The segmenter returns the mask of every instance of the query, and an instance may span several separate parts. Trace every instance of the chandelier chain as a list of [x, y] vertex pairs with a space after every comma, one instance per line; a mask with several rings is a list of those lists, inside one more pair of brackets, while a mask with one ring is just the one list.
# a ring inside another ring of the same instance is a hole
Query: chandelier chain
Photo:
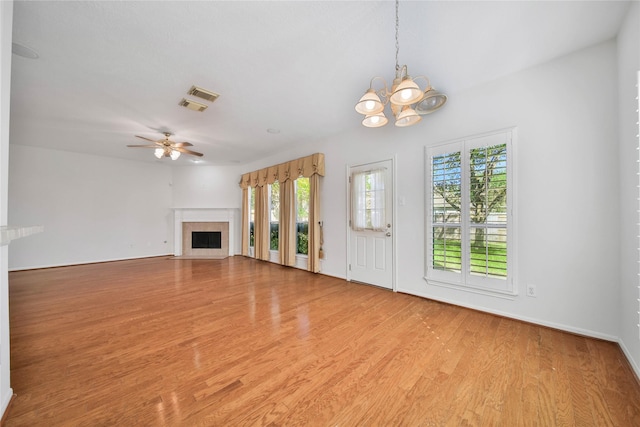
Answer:
[[398, 72], [400, 68], [399, 67], [398, 54], [399, 56], [399, 35], [398, 37], [399, 31], [399, 15], [398, 11], [399, 7], [399, 0], [396, 0], [395, 3], [395, 42], [396, 51], [395, 60], [396, 72]]

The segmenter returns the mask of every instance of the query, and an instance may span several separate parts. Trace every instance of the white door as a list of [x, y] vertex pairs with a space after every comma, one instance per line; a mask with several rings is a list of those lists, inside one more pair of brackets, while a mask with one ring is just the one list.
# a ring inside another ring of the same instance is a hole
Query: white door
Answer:
[[349, 244], [349, 256], [348, 275], [349, 280], [375, 285], [391, 289], [393, 288], [393, 189], [393, 160], [384, 161], [349, 167], [349, 202], [350, 206], [348, 222]]

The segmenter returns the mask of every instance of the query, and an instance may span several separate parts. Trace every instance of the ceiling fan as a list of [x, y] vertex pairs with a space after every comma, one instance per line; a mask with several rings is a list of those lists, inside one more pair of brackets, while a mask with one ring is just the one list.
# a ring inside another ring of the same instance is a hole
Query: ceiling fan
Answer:
[[127, 145], [127, 147], [148, 148], [155, 148], [155, 155], [159, 160], [163, 157], [169, 157], [173, 160], [175, 160], [179, 157], [181, 153], [202, 157], [203, 153], [196, 152], [183, 147], [193, 146], [193, 144], [186, 142], [174, 142], [169, 140], [169, 138], [172, 134], [168, 132], [163, 132], [165, 139], [153, 140], [144, 136], [134, 135], [137, 137], [153, 143], [154, 144], [138, 145]]

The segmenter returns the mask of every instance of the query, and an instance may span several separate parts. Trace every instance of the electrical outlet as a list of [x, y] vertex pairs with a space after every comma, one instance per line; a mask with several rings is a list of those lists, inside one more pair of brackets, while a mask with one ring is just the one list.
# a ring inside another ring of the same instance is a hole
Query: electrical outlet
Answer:
[[536, 285], [532, 284], [528, 284], [527, 287], [527, 296], [531, 297], [535, 297], [537, 296], [537, 292]]

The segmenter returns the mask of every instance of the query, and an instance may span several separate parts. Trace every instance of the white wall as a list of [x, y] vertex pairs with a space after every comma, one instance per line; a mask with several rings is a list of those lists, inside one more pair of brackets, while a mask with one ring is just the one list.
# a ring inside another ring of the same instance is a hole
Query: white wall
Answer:
[[39, 148], [11, 145], [9, 172], [9, 220], [12, 225], [44, 225], [44, 232], [12, 243], [9, 249], [9, 269], [21, 269], [83, 263], [169, 254], [173, 252], [173, 226], [171, 168], [165, 165], [129, 161]]
[[239, 192], [240, 166], [191, 166], [189, 167], [173, 167], [173, 199], [174, 207], [181, 208], [241, 208], [241, 196]]
[[638, 317], [638, 256], [638, 190], [638, 153], [637, 149], [638, 119], [638, 107], [636, 83], [637, 74], [640, 69], [640, 3], [634, 1], [618, 36], [618, 44], [619, 140], [620, 236], [620, 264], [619, 268], [621, 273], [620, 308], [617, 313], [620, 320], [620, 344], [633, 365], [640, 378], [640, 333], [637, 325], [640, 321]]
[[[325, 153], [326, 171], [321, 199], [325, 233], [323, 273], [346, 278], [346, 166], [397, 156], [397, 198], [404, 197], [406, 204], [398, 207], [395, 227], [397, 242], [397, 286], [399, 291], [445, 301], [595, 336], [615, 340], [618, 333], [618, 231], [614, 224], [618, 200], [617, 151], [616, 43], [610, 41], [462, 93], [451, 94], [448, 106], [411, 128], [400, 129], [390, 125], [380, 129], [367, 129], [356, 125], [361, 118], [353, 111], [354, 131], [327, 141], [262, 160], [246, 167], [245, 172], [318, 151]], [[426, 146], [461, 137], [503, 128], [518, 126], [517, 157], [517, 230], [519, 263], [516, 278], [520, 295], [510, 300], [425, 285], [423, 278], [425, 266], [424, 255], [424, 150]], [[538, 298], [526, 297], [524, 290], [527, 283], [537, 284]]]
[[[142, 256], [170, 252], [156, 242], [171, 239], [169, 207], [240, 207], [240, 190], [237, 184], [240, 174], [316, 152], [325, 152], [326, 174], [322, 181], [321, 201], [325, 235], [323, 274], [346, 278], [346, 166], [397, 157], [397, 198], [403, 197], [407, 203], [397, 207], [396, 236], [398, 245], [397, 286], [400, 291], [613, 340], [620, 334], [620, 254], [628, 249], [619, 236], [630, 231], [632, 225], [616, 227], [620, 194], [618, 166], [627, 153], [618, 154], [617, 45], [612, 40], [461, 93], [451, 94], [448, 106], [411, 128], [368, 129], [359, 126], [360, 116], [353, 110], [354, 131], [323, 141], [304, 141], [294, 150], [239, 167], [175, 167], [172, 173], [162, 167], [24, 147], [12, 147], [10, 175], [10, 221], [18, 223], [45, 225], [45, 233], [11, 244], [10, 266], [15, 268]], [[511, 300], [429, 286], [424, 282], [424, 148], [438, 142], [517, 125], [519, 138], [516, 144], [518, 261], [516, 279], [520, 295]], [[83, 230], [98, 231], [104, 244], [95, 254], [73, 248], [81, 238], [77, 222]], [[525, 297], [526, 283], [537, 284], [538, 298]], [[628, 306], [622, 322], [629, 323], [633, 307]], [[636, 343], [629, 341], [630, 351], [636, 352]], [[630, 299], [632, 290], [621, 295]], [[26, 196], [13, 195], [20, 189]], [[631, 201], [622, 204], [629, 211]], [[165, 188], [173, 181], [172, 190]]]
[[[12, 42], [13, 1], [0, 1], [0, 226], [7, 226], [9, 140], [10, 106], [11, 46]], [[12, 397], [13, 393], [10, 383], [10, 340], [8, 288], [8, 247], [3, 245], [0, 249], [0, 417], [2, 417]]]
[[[424, 262], [417, 269], [417, 259], [410, 259], [408, 269], [402, 265], [409, 255], [400, 254], [400, 288], [413, 293], [578, 332], [610, 339], [617, 338], [618, 274], [618, 230], [607, 219], [614, 217], [618, 198], [617, 161], [616, 46], [614, 41], [592, 47], [457, 95], [442, 116], [429, 118], [430, 131], [425, 132], [424, 144], [509, 126], [518, 126], [516, 150], [517, 183], [515, 188], [518, 244], [517, 286], [520, 295], [513, 301], [427, 286], [416, 279], [424, 267]], [[407, 145], [398, 157], [411, 163], [399, 166], [401, 186], [406, 191], [408, 181], [423, 167], [417, 147]], [[417, 221], [418, 204], [400, 210], [400, 216], [408, 214], [412, 221]], [[537, 286], [537, 298], [526, 297], [525, 287], [529, 282]], [[423, 252], [423, 246], [415, 245], [411, 251]], [[407, 234], [411, 230], [403, 222]]]

